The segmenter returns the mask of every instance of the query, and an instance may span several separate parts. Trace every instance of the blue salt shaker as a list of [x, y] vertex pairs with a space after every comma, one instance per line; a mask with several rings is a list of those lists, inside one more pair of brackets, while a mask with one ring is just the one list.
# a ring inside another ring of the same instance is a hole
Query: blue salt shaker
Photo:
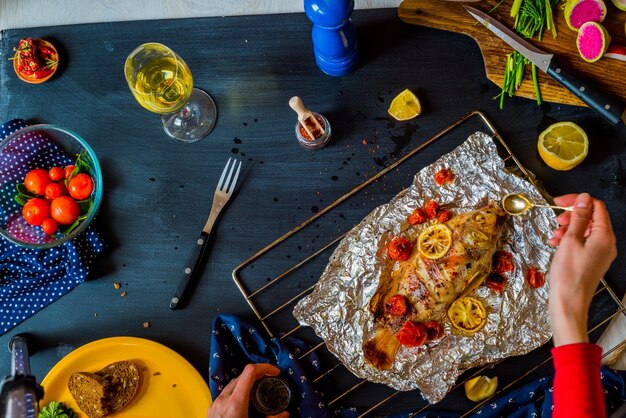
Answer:
[[357, 59], [357, 41], [355, 28], [350, 20], [354, 7], [354, 0], [304, 0], [304, 7], [307, 17], [313, 22], [312, 35], [315, 56], [317, 64], [324, 73], [333, 76], [342, 76], [347, 74], [355, 67]]

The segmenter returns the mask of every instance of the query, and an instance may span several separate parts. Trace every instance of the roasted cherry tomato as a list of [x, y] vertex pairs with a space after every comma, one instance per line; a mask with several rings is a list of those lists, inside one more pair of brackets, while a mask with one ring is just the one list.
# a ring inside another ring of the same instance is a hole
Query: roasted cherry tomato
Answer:
[[44, 220], [50, 217], [50, 204], [43, 199], [39, 198], [30, 199], [23, 207], [22, 213], [27, 223], [36, 226], [40, 226]]
[[52, 182], [53, 183], [48, 184], [45, 189], [45, 199], [49, 201], [51, 201], [58, 197], [62, 196], [62, 195], [66, 194], [67, 190], [64, 185], [60, 183], [56, 183]]
[[387, 250], [389, 257], [393, 260], [400, 261], [404, 261], [410, 258], [412, 251], [413, 247], [410, 240], [405, 237], [397, 237], [390, 242], [387, 246]]
[[526, 275], [526, 279], [531, 287], [538, 288], [542, 287], [545, 283], [545, 273], [541, 272], [536, 267], [532, 267], [527, 270]]
[[83, 200], [88, 198], [92, 194], [94, 187], [94, 183], [92, 178], [88, 174], [82, 173], [78, 173], [69, 180], [68, 185], [68, 189], [70, 196], [77, 200]]
[[434, 321], [429, 321], [425, 323], [424, 322], [424, 327], [426, 330], [427, 334], [427, 338], [429, 341], [441, 338], [443, 335], [443, 328], [438, 322]]
[[387, 299], [385, 306], [386, 311], [389, 315], [394, 316], [400, 316], [404, 315], [407, 311], [407, 304], [406, 299], [403, 295], [397, 294]]
[[442, 186], [446, 183], [451, 183], [454, 179], [454, 175], [451, 170], [446, 168], [442, 168], [440, 171], [435, 174], [434, 179], [435, 183], [440, 186]]
[[494, 271], [501, 274], [509, 272], [514, 269], [512, 254], [508, 252], [504, 251], [497, 251], [494, 255], [492, 265]]
[[449, 220], [453, 217], [453, 213], [451, 211], [447, 210], [442, 210], [436, 217], [438, 222], [443, 223], [447, 222]]
[[68, 165], [63, 168], [64, 175], [65, 180], [70, 179], [71, 175], [75, 168], [75, 165]]
[[485, 281], [486, 285], [495, 292], [500, 293], [503, 291], [506, 286], [507, 282], [507, 278], [503, 275], [499, 273], [494, 271], [489, 275]]
[[54, 181], [58, 181], [63, 179], [64, 177], [64, 172], [62, 168], [60, 167], [52, 167], [48, 172], [50, 179]]
[[47, 218], [42, 222], [41, 227], [44, 233], [48, 235], [54, 235], [58, 230], [58, 224], [55, 220], [51, 218]]
[[418, 347], [424, 344], [428, 340], [427, 332], [426, 328], [422, 324], [407, 320], [403, 325], [396, 335], [396, 337], [401, 344], [408, 347]]
[[80, 208], [74, 199], [68, 196], [62, 196], [52, 200], [50, 207], [50, 216], [61, 225], [69, 225], [75, 222], [80, 214]]
[[425, 222], [429, 219], [428, 216], [425, 211], [421, 208], [416, 208], [412, 213], [407, 219], [407, 222], [412, 225], [414, 225], [421, 224]]
[[27, 190], [32, 193], [38, 195], [44, 195], [46, 186], [52, 181], [49, 176], [47, 170], [39, 168], [32, 170], [25, 175], [24, 184]]
[[424, 210], [430, 219], [434, 218], [439, 214], [440, 208], [439, 204], [435, 201], [433, 200], [429, 200], [424, 207]]

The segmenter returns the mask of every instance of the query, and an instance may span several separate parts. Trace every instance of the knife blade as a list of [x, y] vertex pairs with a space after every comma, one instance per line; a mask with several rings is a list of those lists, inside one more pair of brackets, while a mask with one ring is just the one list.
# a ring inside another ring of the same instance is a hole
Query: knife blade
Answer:
[[522, 38], [504, 25], [492, 17], [472, 7], [464, 5], [465, 10], [480, 23], [514, 49], [520, 53], [541, 70], [546, 73], [613, 125], [618, 125], [621, 121], [626, 125], [626, 105], [617, 100], [609, 97], [594, 87], [591, 83], [568, 72], [563, 68], [557, 56], [541, 50]]

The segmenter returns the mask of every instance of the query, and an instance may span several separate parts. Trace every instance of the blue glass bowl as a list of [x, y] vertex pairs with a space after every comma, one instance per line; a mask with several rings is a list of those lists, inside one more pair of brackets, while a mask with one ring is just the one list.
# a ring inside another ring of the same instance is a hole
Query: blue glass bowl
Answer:
[[[87, 142], [74, 132], [54, 125], [34, 125], [16, 131], [0, 143], [0, 235], [12, 242], [24, 247], [38, 249], [52, 248], [74, 238], [87, 228], [95, 216], [101, 204], [103, 193], [102, 173], [97, 157]], [[37, 168], [49, 169], [54, 166], [62, 167], [75, 163], [77, 155], [82, 154], [89, 160], [90, 174], [94, 181], [93, 203], [85, 219], [80, 222], [76, 228], [66, 235], [58, 233], [50, 237], [42, 231], [41, 227], [28, 225], [22, 215], [22, 207], [13, 199], [17, 193], [16, 185], [23, 182], [26, 174], [31, 170]]]

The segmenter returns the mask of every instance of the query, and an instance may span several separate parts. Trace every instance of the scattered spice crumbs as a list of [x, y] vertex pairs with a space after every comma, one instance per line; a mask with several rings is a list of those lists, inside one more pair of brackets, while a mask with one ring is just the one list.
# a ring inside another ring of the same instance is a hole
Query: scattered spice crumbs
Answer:
[[172, 387], [174, 388], [178, 385], [175, 384], [173, 384]]
[[128, 292], [124, 291], [119, 295], [122, 297], [128, 296], [127, 295], [127, 293]]
[[120, 289], [121, 287], [121, 283], [117, 282], [113, 282], [115, 283], [113, 285], [115, 289]]
[[161, 373], [157, 371], [153, 373], [153, 376], [157, 376], [161, 375]]
[[143, 323], [143, 328], [145, 329], [150, 328], [150, 322], [146, 321], [144, 322]]

